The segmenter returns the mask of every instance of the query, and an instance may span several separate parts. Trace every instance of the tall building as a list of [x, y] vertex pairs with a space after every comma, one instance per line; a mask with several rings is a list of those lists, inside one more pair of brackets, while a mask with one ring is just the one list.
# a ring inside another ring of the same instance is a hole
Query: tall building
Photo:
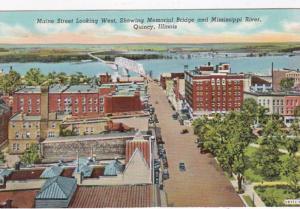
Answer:
[[240, 109], [243, 101], [243, 84], [244, 74], [234, 74], [230, 73], [230, 66], [227, 64], [222, 64], [215, 66], [217, 67], [211, 66], [209, 62], [208, 65], [198, 67], [191, 71], [185, 71], [185, 95], [187, 106], [191, 114], [195, 116], [204, 115], [208, 115], [214, 113], [226, 113], [227, 111]]

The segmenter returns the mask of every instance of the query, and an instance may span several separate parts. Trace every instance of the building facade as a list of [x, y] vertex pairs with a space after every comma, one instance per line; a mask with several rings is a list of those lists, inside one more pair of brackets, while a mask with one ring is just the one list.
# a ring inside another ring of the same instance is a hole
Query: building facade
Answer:
[[10, 107], [6, 105], [4, 101], [0, 99], [0, 147], [6, 143], [7, 143], [8, 139], [8, 131], [9, 119], [11, 115], [11, 111]]
[[186, 102], [190, 111], [194, 116], [201, 115], [208, 115], [214, 113], [226, 113], [227, 111], [240, 109], [243, 101], [243, 83], [244, 75], [240, 74], [231, 74], [228, 66], [225, 71], [222, 67], [222, 73], [218, 72], [219, 67], [217, 65], [216, 69], [212, 66], [208, 65], [206, 66], [201, 66], [192, 71], [185, 71], [185, 96]]
[[[78, 117], [93, 117], [110, 113], [120, 112], [141, 111], [143, 108], [143, 103], [140, 91], [142, 91], [141, 86], [144, 88], [143, 84], [137, 85], [129, 83], [130, 84], [108, 84], [99, 86], [93, 85], [81, 85], [65, 86], [59, 85], [49, 86], [48, 91], [44, 88], [45, 97], [48, 97], [47, 108], [48, 106], [48, 112], [53, 113], [53, 112], [67, 114]], [[41, 102], [42, 90], [40, 86], [34, 87], [28, 86], [14, 93], [13, 98], [13, 114], [21, 112], [33, 116], [41, 114]], [[124, 94], [119, 93], [119, 87], [123, 92], [127, 87], [128, 91]]]

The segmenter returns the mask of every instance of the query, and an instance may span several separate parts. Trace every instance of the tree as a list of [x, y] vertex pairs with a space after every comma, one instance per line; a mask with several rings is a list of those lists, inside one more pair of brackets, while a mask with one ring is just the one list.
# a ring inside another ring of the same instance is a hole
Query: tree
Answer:
[[300, 105], [298, 106], [296, 106], [294, 110], [294, 116], [296, 117], [300, 117]]
[[29, 148], [27, 149], [26, 150], [23, 154], [20, 159], [22, 163], [28, 164], [29, 165], [34, 164], [40, 162], [41, 158], [40, 159], [39, 146], [36, 144], [31, 144]]
[[255, 158], [255, 162], [257, 169], [261, 175], [267, 179], [274, 179], [278, 177], [279, 177], [281, 164], [280, 157], [281, 154], [278, 149], [278, 145], [282, 143], [282, 142], [285, 137], [284, 133], [282, 130], [282, 123], [283, 122], [278, 119], [269, 118], [269, 119], [263, 129], [263, 134], [260, 146], [256, 152]]
[[0, 88], [6, 93], [10, 95], [15, 91], [16, 91], [19, 86], [21, 85], [21, 75], [17, 72], [16, 71], [11, 69], [8, 73], [3, 76], [1, 76], [0, 81]]
[[7, 162], [6, 161], [4, 153], [0, 150], [0, 164], [3, 163]]
[[41, 73], [40, 69], [36, 68], [31, 68], [25, 75], [25, 80], [27, 85], [33, 86], [37, 86], [42, 84], [42, 83], [46, 81], [46, 77]]
[[76, 85], [84, 83], [89, 83], [91, 79], [92, 78], [90, 78], [82, 73], [83, 72], [76, 72], [76, 73], [71, 75], [70, 80], [70, 85]]
[[295, 81], [294, 78], [283, 78], [280, 82], [280, 86], [281, 90], [287, 92], [291, 90], [294, 85]]
[[286, 175], [288, 179], [289, 186], [294, 193], [296, 194], [296, 198], [299, 198], [300, 194], [299, 193], [299, 188], [298, 181], [300, 180], [298, 176], [299, 164], [299, 163], [296, 157], [294, 156], [289, 156], [283, 160], [282, 165], [282, 173], [285, 177]]

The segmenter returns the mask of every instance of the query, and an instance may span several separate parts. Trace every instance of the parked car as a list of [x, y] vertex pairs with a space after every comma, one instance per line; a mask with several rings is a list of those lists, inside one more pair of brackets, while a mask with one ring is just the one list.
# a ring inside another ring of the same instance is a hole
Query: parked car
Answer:
[[180, 162], [179, 165], [179, 170], [183, 172], [184, 171], [186, 170], [185, 164], [182, 162]]
[[180, 133], [182, 134], [185, 134], [189, 132], [188, 129], [183, 129], [183, 131], [182, 129]]
[[165, 180], [169, 179], [169, 173], [167, 169], [164, 169], [162, 175], [163, 180]]
[[177, 112], [173, 114], [172, 113], [172, 118], [175, 120], [179, 119], [178, 118], [178, 113]]

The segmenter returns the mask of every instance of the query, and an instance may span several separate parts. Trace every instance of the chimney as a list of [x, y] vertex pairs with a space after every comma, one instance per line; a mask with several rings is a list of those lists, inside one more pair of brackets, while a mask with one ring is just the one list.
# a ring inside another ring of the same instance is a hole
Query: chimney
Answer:
[[46, 139], [48, 135], [47, 135], [49, 115], [48, 109], [49, 107], [49, 101], [48, 97], [49, 91], [49, 87], [47, 86], [41, 86], [41, 99], [40, 106], [41, 106], [40, 110], [41, 114], [40, 129], [40, 133], [41, 140]]

